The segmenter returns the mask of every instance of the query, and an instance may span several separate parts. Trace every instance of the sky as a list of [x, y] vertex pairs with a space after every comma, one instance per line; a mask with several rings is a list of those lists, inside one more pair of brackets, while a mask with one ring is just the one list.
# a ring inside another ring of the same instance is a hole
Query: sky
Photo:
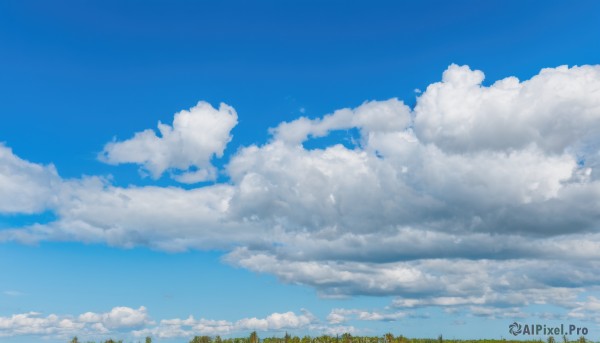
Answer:
[[600, 339], [600, 70], [600, 3], [593, 1], [203, 1], [4, 1], [0, 2], [0, 341], [5, 342], [65, 342], [74, 336], [92, 340], [111, 337], [135, 343], [150, 335], [157, 342], [186, 342], [195, 335], [238, 337], [257, 331], [260, 337], [328, 334], [381, 335], [387, 332], [410, 337], [485, 338], [531, 338], [510, 335], [509, 324], [573, 325], [588, 329], [587, 339]]

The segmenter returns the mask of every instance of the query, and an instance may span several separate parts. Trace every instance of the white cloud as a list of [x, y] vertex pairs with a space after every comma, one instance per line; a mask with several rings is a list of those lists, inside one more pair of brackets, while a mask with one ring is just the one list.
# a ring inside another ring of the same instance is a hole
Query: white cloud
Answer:
[[141, 306], [137, 309], [126, 307], [115, 307], [108, 312], [101, 313], [87, 312], [78, 316], [50, 314], [46, 316], [36, 312], [17, 314], [5, 317], [0, 316], [0, 337], [25, 336], [41, 336], [46, 338], [65, 339], [76, 336], [82, 339], [95, 339], [112, 335], [123, 337], [138, 337], [151, 336], [159, 339], [189, 337], [197, 335], [216, 335], [245, 334], [249, 331], [257, 331], [265, 333], [275, 333], [287, 330], [294, 332], [295, 330], [315, 332], [321, 334], [333, 327], [320, 323], [318, 319], [305, 309], [300, 315], [293, 312], [273, 313], [263, 318], [243, 318], [235, 322], [223, 320], [203, 319], [196, 319], [192, 316], [182, 319], [178, 318], [166, 319], [161, 320], [157, 323], [151, 320], [145, 307]]
[[40, 335], [38, 336], [51, 337], [63, 339], [74, 336], [87, 337], [95, 337], [112, 332], [153, 324], [148, 318], [145, 307], [134, 309], [126, 307], [115, 307], [110, 312], [104, 313], [97, 313], [87, 312], [76, 317], [71, 315], [64, 315], [50, 314], [44, 317], [41, 313], [33, 312], [18, 314], [7, 317], [0, 317], [0, 337]]
[[391, 262], [305, 261], [299, 260], [295, 255], [290, 258], [246, 249], [237, 249], [228, 256], [226, 261], [253, 271], [275, 275], [283, 282], [306, 285], [316, 288], [322, 296], [373, 295], [394, 295], [401, 296], [393, 305], [408, 308], [431, 306], [464, 306], [475, 305], [498, 306], [526, 306], [536, 304], [552, 304], [565, 307], [571, 302], [587, 287], [597, 285], [600, 281], [600, 277], [594, 272], [600, 265], [597, 261], [547, 259], [536, 258], [524, 259], [419, 259], [401, 262]]
[[305, 327], [310, 324], [316, 319], [308, 311], [301, 315], [297, 315], [292, 312], [287, 312], [285, 313], [274, 313], [263, 319], [251, 318], [242, 319], [236, 323], [236, 327], [242, 329], [256, 330], [267, 331], [271, 330], [294, 329]]
[[581, 301], [573, 302], [573, 306], [572, 310], [568, 312], [567, 317], [572, 319], [585, 320], [592, 320], [600, 324], [600, 319], [598, 319], [598, 313], [600, 313], [600, 299], [594, 296], [587, 296], [585, 301]]
[[[600, 182], [597, 173], [600, 151], [600, 66], [547, 69], [523, 83], [512, 76], [483, 87], [483, 72], [453, 65], [444, 73], [442, 81], [431, 85], [420, 95], [413, 111], [397, 99], [367, 102], [354, 109], [342, 109], [321, 118], [300, 118], [272, 129], [273, 139], [265, 144], [242, 147], [232, 156], [224, 172], [230, 179], [225, 183], [189, 189], [174, 187], [117, 187], [98, 177], [63, 181], [53, 169], [21, 160], [6, 148], [0, 160], [0, 174], [33, 190], [26, 196], [11, 191], [0, 196], [0, 207], [6, 212], [28, 213], [51, 208], [59, 218], [51, 223], [1, 230], [0, 240], [70, 240], [130, 247], [142, 245], [164, 250], [219, 249], [227, 251], [226, 262], [258, 272], [272, 274], [285, 282], [313, 287], [325, 296], [397, 295], [396, 307], [418, 307], [471, 308], [473, 313], [500, 316], [494, 308], [514, 308], [540, 303], [564, 306], [598, 283], [600, 228]], [[195, 179], [194, 173], [213, 173], [209, 158], [222, 154], [238, 115], [225, 104], [218, 111], [204, 103], [176, 115], [173, 127], [161, 125], [162, 138], [147, 130], [124, 142], [108, 143], [102, 156], [110, 163], [138, 162], [156, 177], [177, 168], [176, 177]], [[360, 131], [359, 144], [350, 149], [334, 141], [322, 148], [308, 150], [300, 143], [346, 128]], [[226, 332], [237, 324], [203, 322], [177, 328], [165, 323], [165, 335], [191, 331], [195, 324], [207, 332]], [[248, 326], [273, 327], [267, 318], [248, 320]], [[15, 206], [9, 199], [13, 196], [24, 196]], [[202, 135], [214, 125], [219, 133]]]
[[161, 320], [159, 325], [141, 330], [133, 331], [134, 335], [140, 337], [151, 335], [159, 338], [188, 337], [196, 335], [207, 335], [211, 336], [220, 335], [226, 335], [250, 331], [269, 332], [279, 332], [283, 330], [312, 330], [321, 333], [328, 329], [330, 326], [318, 324], [318, 319], [308, 311], [302, 309], [302, 314], [296, 314], [293, 312], [277, 313], [273, 313], [264, 318], [243, 318], [235, 322], [220, 320], [196, 319], [192, 316], [182, 320], [177, 318]]
[[467, 66], [452, 65], [444, 72], [442, 82], [431, 84], [419, 99], [415, 111], [415, 129], [423, 143], [434, 143], [443, 150], [455, 152], [521, 149], [533, 144], [550, 153], [561, 153], [566, 149], [582, 143], [597, 143], [597, 133], [600, 126], [600, 117], [598, 113], [600, 106], [600, 67], [594, 66], [546, 68], [531, 79], [523, 82], [514, 77], [502, 79], [487, 87], [481, 85], [485, 75], [480, 71], [473, 71]]
[[229, 133], [237, 123], [237, 114], [233, 108], [223, 103], [216, 109], [206, 102], [200, 102], [188, 111], [185, 110], [175, 114], [172, 126], [158, 122], [159, 137], [151, 128], [135, 134], [133, 138], [123, 141], [116, 141], [107, 144], [99, 156], [100, 160], [110, 164], [134, 163], [139, 164], [155, 178], [160, 177], [166, 170], [178, 170], [171, 175], [179, 182], [190, 183], [212, 180], [216, 177], [216, 170], [210, 163], [212, 156], [221, 157], [227, 145], [233, 137]]
[[431, 288], [435, 280], [432, 276], [425, 274], [420, 270], [406, 263], [395, 263], [381, 264], [346, 262], [280, 260], [275, 256], [264, 253], [257, 253], [242, 249], [238, 249], [227, 256], [227, 260], [238, 265], [250, 270], [277, 275], [282, 280], [286, 282], [304, 284], [313, 286], [322, 291], [324, 295], [331, 295], [366, 294], [377, 295], [394, 294], [406, 292], [413, 293], [423, 291]]
[[385, 101], [378, 101], [366, 102], [360, 106], [354, 109], [347, 108], [338, 110], [332, 114], [319, 118], [311, 120], [305, 117], [286, 123], [282, 123], [277, 127], [270, 130], [276, 140], [294, 144], [301, 143], [310, 137], [316, 138], [326, 136], [330, 131], [354, 128], [359, 128], [366, 132], [375, 131], [389, 132], [390, 131], [403, 131], [410, 123], [410, 108], [397, 99], [392, 99]]
[[53, 165], [44, 166], [26, 161], [16, 156], [11, 149], [0, 143], [0, 214], [14, 214], [18, 213], [31, 214], [42, 212], [53, 204], [53, 195], [60, 181], [57, 171]]
[[350, 320], [373, 321], [396, 321], [401, 319], [407, 316], [407, 313], [403, 312], [391, 312], [371, 311], [367, 311], [356, 309], [344, 309], [336, 308], [331, 311], [327, 317], [327, 321], [331, 324], [337, 324], [344, 323]]
[[109, 312], [100, 314], [91, 312], [87, 312], [79, 316], [79, 321], [86, 323], [99, 323], [108, 329], [113, 329], [137, 327], [142, 326], [150, 322], [148, 317], [146, 308], [142, 305], [139, 309], [134, 309], [127, 307], [115, 307]]

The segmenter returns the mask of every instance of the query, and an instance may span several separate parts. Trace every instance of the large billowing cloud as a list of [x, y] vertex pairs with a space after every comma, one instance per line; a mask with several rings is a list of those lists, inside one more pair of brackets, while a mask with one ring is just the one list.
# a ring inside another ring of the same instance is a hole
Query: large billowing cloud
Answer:
[[555, 68], [543, 69], [540, 74], [527, 81], [521, 82], [513, 76], [496, 82], [487, 88], [481, 86], [484, 76], [481, 71], [472, 71], [466, 66], [459, 67], [453, 64], [443, 73], [443, 81], [429, 86], [420, 98], [415, 110], [415, 128], [421, 141], [425, 143], [433, 143], [445, 151], [460, 153], [479, 151], [503, 151], [520, 150], [532, 145], [547, 153], [560, 154], [567, 150], [572, 153], [578, 150], [585, 150], [586, 145], [596, 146], [600, 121], [598, 114], [600, 107], [599, 89], [600, 69], [596, 66], [588, 66], [569, 68], [565, 66]]
[[[575, 316], [591, 309], [577, 303], [600, 284], [596, 271], [600, 268], [600, 182], [598, 176], [600, 125], [600, 66], [545, 69], [531, 79], [522, 82], [511, 76], [484, 87], [483, 72], [452, 65], [443, 74], [442, 81], [429, 86], [412, 110], [397, 99], [367, 102], [354, 109], [343, 109], [316, 119], [302, 118], [274, 127], [270, 142], [239, 148], [224, 171], [229, 182], [187, 190], [175, 187], [117, 187], [99, 177], [62, 181], [53, 169], [19, 159], [4, 148], [0, 180], [12, 178], [10, 170], [21, 168], [24, 172], [18, 182], [36, 188], [36, 200], [3, 211], [32, 212], [45, 207], [58, 214], [56, 222], [0, 231], [0, 240], [72, 240], [126, 246], [144, 245], [169, 251], [218, 248], [229, 251], [223, 261], [255, 271], [272, 274], [284, 282], [312, 286], [325, 296], [378, 295], [398, 296], [393, 306], [404, 308], [432, 306], [469, 308], [473, 314], [498, 316], [502, 313], [518, 314], [520, 307], [532, 304], [553, 304], [567, 308]], [[160, 125], [161, 139], [150, 130], [137, 134], [129, 141], [108, 143], [102, 156], [109, 163], [140, 162], [155, 177], [168, 170], [183, 170], [183, 180], [200, 171], [214, 176], [209, 158], [221, 155], [237, 120], [234, 110], [223, 104], [218, 111], [201, 102], [196, 108], [177, 114], [172, 128]], [[330, 139], [320, 148], [307, 149], [303, 144], [314, 137], [326, 137], [331, 131], [356, 129], [360, 135], [352, 148]], [[0, 204], [8, 204], [9, 192], [0, 198]]]

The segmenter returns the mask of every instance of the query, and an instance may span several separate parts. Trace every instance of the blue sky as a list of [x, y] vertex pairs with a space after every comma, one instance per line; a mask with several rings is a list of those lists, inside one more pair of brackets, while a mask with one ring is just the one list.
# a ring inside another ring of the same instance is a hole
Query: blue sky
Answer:
[[378, 335], [388, 332], [417, 337], [506, 338], [510, 322], [572, 323], [590, 328], [590, 338], [598, 337], [600, 238], [598, 228], [600, 184], [595, 171], [599, 164], [600, 110], [600, 3], [589, 1], [570, 3], [555, 1], [431, 1], [409, 2], [366, 1], [206, 2], [178, 1], [5, 1], [0, 4], [0, 318], [0, 338], [7, 342], [63, 342], [74, 335], [92, 339], [111, 336], [133, 341], [149, 335], [166, 342], [185, 342], [194, 334], [238, 336], [257, 330], [262, 335], [338, 333]]

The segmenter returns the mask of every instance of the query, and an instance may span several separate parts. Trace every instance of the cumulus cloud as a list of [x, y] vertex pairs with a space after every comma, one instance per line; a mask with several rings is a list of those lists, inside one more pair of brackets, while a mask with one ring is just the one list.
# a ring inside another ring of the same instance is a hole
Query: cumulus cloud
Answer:
[[175, 114], [172, 126], [158, 122], [159, 137], [154, 130], [149, 129], [136, 133], [133, 138], [123, 141], [109, 142], [99, 156], [100, 160], [110, 164], [134, 163], [141, 165], [154, 179], [159, 178], [166, 170], [177, 170], [172, 175], [175, 180], [184, 183], [194, 183], [203, 181], [212, 180], [216, 177], [216, 171], [210, 161], [213, 156], [219, 157], [223, 155], [226, 146], [232, 139], [230, 132], [237, 123], [237, 113], [233, 108], [223, 103], [216, 109], [206, 102], [199, 102], [195, 107]]
[[[597, 171], [600, 154], [600, 66], [550, 68], [523, 82], [512, 76], [483, 86], [484, 74], [468, 67], [451, 65], [439, 81], [420, 93], [413, 110], [397, 99], [366, 102], [354, 109], [342, 109], [319, 118], [300, 118], [274, 127], [269, 142], [239, 148], [224, 170], [228, 182], [189, 189], [174, 187], [117, 187], [98, 176], [64, 181], [53, 168], [20, 160], [5, 147], [0, 170], [23, 170], [15, 182], [41, 190], [15, 206], [7, 200], [13, 193], [3, 194], [0, 201], [6, 212], [29, 212], [50, 209], [57, 214], [57, 221], [0, 231], [0, 240], [65, 240], [100, 242], [126, 247], [142, 245], [164, 250], [219, 249], [227, 251], [223, 261], [257, 272], [275, 275], [283, 282], [311, 286], [324, 296], [389, 295], [398, 297], [393, 306], [408, 308], [432, 306], [469, 309], [475, 315], [501, 316], [496, 308], [513, 309], [535, 304], [554, 304], [579, 314], [568, 303], [600, 284], [598, 276], [600, 236], [600, 182]], [[204, 102], [175, 116], [173, 127], [160, 124], [161, 138], [152, 131], [140, 132], [128, 141], [108, 143], [101, 157], [109, 163], [138, 163], [156, 178], [168, 170], [181, 180], [199, 173], [215, 174], [210, 157], [222, 155], [238, 116], [232, 108], [222, 104], [218, 111]], [[347, 147], [334, 141], [322, 148], [306, 149], [303, 142], [345, 129], [356, 129], [360, 135], [354, 147]], [[272, 327], [266, 318], [248, 321], [263, 327]], [[208, 322], [201, 324], [218, 331], [228, 326]]]
[[168, 338], [185, 338], [200, 335], [216, 336], [217, 335], [246, 334], [250, 331], [255, 331], [273, 333], [298, 330], [309, 331], [320, 334], [329, 330], [340, 329], [338, 326], [321, 323], [316, 317], [306, 310], [302, 310], [300, 315], [293, 312], [273, 313], [263, 318], [243, 318], [235, 322], [202, 318], [197, 320], [191, 315], [184, 319], [179, 318], [165, 319], [156, 322], [151, 320], [145, 307], [141, 306], [137, 309], [126, 307], [116, 307], [105, 313], [86, 312], [78, 316], [50, 314], [45, 316], [41, 313], [33, 312], [12, 315], [4, 317], [0, 316], [0, 337], [27, 336], [41, 336], [47, 338], [65, 339], [75, 336], [92, 339], [112, 335], [132, 337], [141, 337], [150, 336], [161, 339]]
[[161, 320], [159, 324], [155, 326], [141, 330], [137, 330], [132, 333], [136, 336], [141, 337], [149, 335], [160, 338], [187, 337], [198, 335], [206, 335], [210, 336], [246, 333], [251, 331], [266, 332], [278, 332], [290, 330], [308, 330], [321, 333], [327, 330], [331, 326], [320, 324], [318, 319], [308, 311], [302, 309], [302, 314], [295, 314], [294, 312], [278, 313], [273, 313], [264, 318], [243, 318], [235, 322], [223, 320], [195, 319], [192, 315], [185, 319], [169, 319]]
[[311, 323], [316, 318], [306, 311], [303, 315], [298, 316], [292, 312], [287, 312], [285, 313], [274, 313], [263, 319], [253, 318], [242, 319], [236, 323], [236, 327], [247, 329], [258, 330], [262, 331], [273, 330], [292, 329], [304, 327]]
[[498, 81], [488, 87], [481, 85], [485, 75], [480, 71], [473, 71], [467, 66], [451, 65], [443, 74], [442, 82], [431, 84], [419, 99], [415, 111], [415, 127], [420, 139], [425, 143], [434, 143], [442, 149], [452, 152], [463, 152], [487, 150], [497, 151], [501, 150], [522, 149], [532, 144], [548, 153], [561, 153], [567, 149], [583, 143], [597, 143], [597, 131], [600, 124], [598, 113], [600, 106], [600, 100], [597, 95], [600, 91], [600, 68], [594, 66], [546, 68], [529, 80], [521, 82], [516, 77], [509, 77]]
[[101, 335], [124, 330], [130, 330], [142, 326], [153, 324], [147, 315], [145, 307], [137, 309], [126, 307], [116, 307], [106, 313], [98, 313], [88, 312], [78, 316], [50, 314], [45, 316], [37, 312], [31, 312], [19, 314], [15, 314], [7, 317], [0, 317], [0, 337], [23, 336], [39, 335], [45, 337], [51, 337], [65, 339], [72, 336], [80, 336], [95, 337]]
[[79, 321], [85, 323], [94, 323], [99, 324], [108, 329], [113, 329], [137, 327], [147, 324], [149, 321], [146, 308], [142, 305], [139, 309], [134, 309], [127, 307], [115, 307], [110, 312], [104, 313], [100, 313], [86, 312], [78, 317]]

